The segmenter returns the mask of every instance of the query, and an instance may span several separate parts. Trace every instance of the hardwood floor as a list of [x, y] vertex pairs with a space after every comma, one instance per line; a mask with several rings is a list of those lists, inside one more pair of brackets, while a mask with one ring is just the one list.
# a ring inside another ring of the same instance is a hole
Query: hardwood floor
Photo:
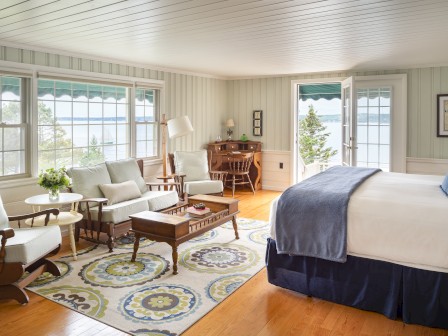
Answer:
[[[267, 281], [266, 271], [263, 269], [222, 303], [186, 331], [183, 336], [214, 335], [256, 336], [297, 335], [376, 335], [413, 335], [448, 335], [448, 331], [413, 325], [407, 325], [399, 321], [392, 321], [381, 315], [323, 301], [270, 285]], [[22, 306], [13, 301], [0, 301], [0, 335], [6, 336], [37, 335], [77, 335], [88, 336], [125, 335], [124, 333], [29, 292], [30, 303]], [[241, 217], [269, 220], [269, 202], [280, 193], [268, 191], [259, 191], [255, 194], [243, 191], [235, 194], [240, 201]], [[66, 253], [70, 251], [68, 238], [64, 237], [62, 252]], [[78, 249], [88, 246], [88, 242], [80, 241]]]

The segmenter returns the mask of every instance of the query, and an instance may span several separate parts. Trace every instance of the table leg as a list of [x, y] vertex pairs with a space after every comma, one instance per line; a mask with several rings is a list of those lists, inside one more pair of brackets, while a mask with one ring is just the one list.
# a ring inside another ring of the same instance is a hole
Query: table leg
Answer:
[[179, 274], [178, 273], [178, 265], [177, 267], [178, 259], [178, 253], [177, 246], [173, 244], [172, 246], [172, 250], [173, 268], [173, 275]]
[[135, 233], [135, 237], [134, 248], [131, 260], [133, 262], [135, 261], [137, 253], [139, 246], [139, 244], [141, 236], [137, 233]]
[[235, 214], [232, 218], [232, 222], [235, 233], [236, 240], [237, 239], [239, 239], [238, 229], [237, 227], [236, 216]]
[[73, 224], [70, 224], [68, 227], [69, 233], [70, 245], [72, 250], [73, 256], [73, 258], [76, 262], [77, 258], [76, 249], [75, 241], [74, 237]]

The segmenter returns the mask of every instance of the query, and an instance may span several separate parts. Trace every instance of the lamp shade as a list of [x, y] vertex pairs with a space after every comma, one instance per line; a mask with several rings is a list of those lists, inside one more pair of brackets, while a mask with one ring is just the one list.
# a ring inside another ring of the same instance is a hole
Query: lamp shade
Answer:
[[174, 138], [186, 135], [194, 131], [194, 130], [188, 117], [189, 116], [184, 116], [180, 117], [168, 120], [167, 125], [168, 132], [169, 138]]
[[235, 126], [234, 121], [233, 119], [228, 119], [226, 122], [226, 127], [233, 127]]

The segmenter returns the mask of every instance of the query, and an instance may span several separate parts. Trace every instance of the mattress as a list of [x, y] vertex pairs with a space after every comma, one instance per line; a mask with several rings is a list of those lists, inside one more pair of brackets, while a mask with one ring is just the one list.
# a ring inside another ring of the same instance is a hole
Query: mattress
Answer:
[[[443, 180], [443, 176], [421, 175], [381, 172], [371, 177], [360, 186], [351, 196], [348, 209], [347, 228], [347, 251], [349, 255], [385, 261], [411, 267], [433, 271], [448, 273], [448, 197], [441, 191], [439, 186]], [[272, 201], [270, 214], [271, 236], [275, 241], [275, 221], [278, 198]]]

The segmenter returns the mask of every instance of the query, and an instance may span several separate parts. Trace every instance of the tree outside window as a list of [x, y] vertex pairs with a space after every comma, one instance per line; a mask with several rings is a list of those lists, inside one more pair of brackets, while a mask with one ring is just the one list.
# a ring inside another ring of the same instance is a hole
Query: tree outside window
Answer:
[[308, 112], [305, 118], [299, 122], [299, 152], [306, 165], [314, 162], [318, 162], [321, 164], [327, 164], [332, 156], [336, 155], [338, 151], [333, 149], [332, 147], [326, 147], [328, 137], [330, 136], [330, 133], [326, 132], [326, 128], [322, 123], [312, 105], [310, 105]]

